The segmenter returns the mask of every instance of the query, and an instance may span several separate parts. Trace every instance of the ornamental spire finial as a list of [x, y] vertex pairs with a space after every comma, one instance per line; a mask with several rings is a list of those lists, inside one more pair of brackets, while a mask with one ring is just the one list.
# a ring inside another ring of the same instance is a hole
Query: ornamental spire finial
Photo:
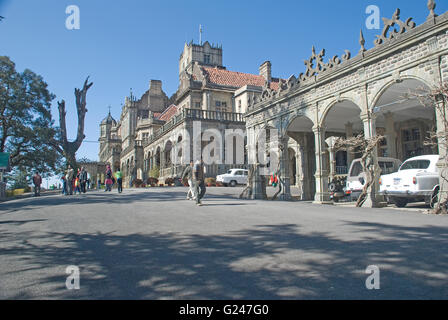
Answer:
[[427, 6], [430, 11], [430, 13], [428, 17], [428, 19], [431, 18], [438, 16], [435, 13], [436, 4], [434, 0], [428, 0]]
[[361, 51], [361, 53], [366, 51], [365, 44], [366, 42], [361, 28], [360, 33], [360, 37], [359, 42], [361, 46], [360, 53]]

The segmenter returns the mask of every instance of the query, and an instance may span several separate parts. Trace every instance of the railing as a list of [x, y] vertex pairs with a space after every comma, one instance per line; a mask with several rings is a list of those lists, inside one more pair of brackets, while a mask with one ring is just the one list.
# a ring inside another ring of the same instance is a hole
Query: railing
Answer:
[[339, 175], [347, 175], [348, 173], [348, 167], [346, 166], [336, 166], [336, 174]]
[[146, 140], [144, 141], [143, 146], [145, 147], [152, 143], [170, 131], [170, 130], [186, 120], [201, 121], [223, 121], [244, 123], [243, 114], [239, 113], [214, 111], [191, 109], [183, 109], [182, 112], [174, 116], [171, 120], [166, 123]]

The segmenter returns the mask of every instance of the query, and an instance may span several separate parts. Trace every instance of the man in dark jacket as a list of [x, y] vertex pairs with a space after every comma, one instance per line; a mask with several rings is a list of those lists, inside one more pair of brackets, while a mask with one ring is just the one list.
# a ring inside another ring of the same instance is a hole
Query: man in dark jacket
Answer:
[[35, 197], [40, 196], [41, 187], [42, 181], [42, 177], [38, 174], [40, 173], [36, 171], [34, 176], [33, 177], [34, 191], [34, 195]]
[[201, 201], [204, 196], [206, 192], [205, 179], [205, 170], [204, 165], [202, 160], [199, 160], [201, 161], [197, 161], [194, 165], [193, 174], [194, 186], [195, 184], [196, 203], [198, 206], [202, 206], [202, 202]]
[[81, 169], [79, 180], [80, 178], [80, 183], [81, 191], [82, 193], [86, 193], [86, 186], [88, 177], [87, 172], [83, 166]]

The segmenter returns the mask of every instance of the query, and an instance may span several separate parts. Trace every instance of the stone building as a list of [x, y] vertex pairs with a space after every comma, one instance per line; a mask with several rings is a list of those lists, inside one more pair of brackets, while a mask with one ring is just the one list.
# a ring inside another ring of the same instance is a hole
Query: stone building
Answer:
[[[180, 175], [188, 159], [196, 159], [209, 144], [216, 143], [216, 148], [212, 149], [210, 155], [217, 160], [207, 166], [207, 175], [212, 177], [225, 172], [231, 167], [244, 167], [247, 159], [236, 159], [236, 155], [225, 152], [228, 143], [240, 142], [244, 150], [244, 141], [225, 141], [225, 130], [240, 130], [244, 135], [245, 127], [243, 115], [251, 101], [261, 95], [263, 86], [277, 90], [280, 79], [271, 77], [271, 64], [268, 60], [260, 66], [260, 74], [252, 74], [230, 71], [223, 66], [223, 47], [212, 46], [208, 41], [201, 45], [190, 43], [185, 45], [179, 60], [179, 86], [177, 91], [169, 100], [162, 89], [161, 81], [152, 80], [148, 91], [138, 100], [132, 96], [126, 98], [119, 123], [115, 122], [110, 115], [101, 123], [100, 154], [100, 161], [113, 164], [115, 168], [120, 167], [124, 175], [124, 185], [128, 186], [131, 179], [140, 179], [144, 181], [149, 177], [149, 173], [153, 168], [159, 167], [159, 180], [163, 181]], [[192, 146], [194, 138], [200, 141], [197, 150]], [[220, 133], [218, 135], [207, 136], [206, 130]], [[194, 131], [200, 127], [200, 131]]]
[[[245, 116], [248, 133], [249, 144], [257, 142], [256, 132], [261, 129], [275, 129], [279, 135], [278, 147], [273, 152], [279, 160], [281, 176], [286, 180], [281, 199], [288, 200], [293, 196], [322, 203], [329, 200], [328, 184], [330, 176], [347, 173], [347, 168], [357, 155], [352, 152], [330, 150], [332, 137], [349, 137], [362, 133], [368, 138], [382, 133], [387, 139], [379, 148], [377, 156], [387, 156], [405, 160], [413, 156], [438, 153], [444, 155], [445, 151], [425, 146], [423, 142], [430, 129], [442, 130], [442, 118], [431, 107], [423, 106], [413, 94], [435, 87], [448, 80], [448, 13], [439, 16], [434, 13], [435, 4], [430, 0], [428, 19], [418, 27], [411, 19], [401, 20], [399, 8], [390, 19], [384, 19], [384, 28], [371, 49], [367, 50], [362, 32], [360, 36], [360, 50], [354, 57], [347, 50], [342, 57], [335, 56], [324, 62], [325, 50], [317, 52], [313, 46], [311, 57], [305, 62], [306, 71], [298, 76], [293, 76], [286, 81], [281, 81], [278, 90], [264, 87], [261, 97], [252, 101]], [[299, 194], [291, 194], [291, 185], [298, 186]], [[250, 152], [256, 157], [255, 148]]]

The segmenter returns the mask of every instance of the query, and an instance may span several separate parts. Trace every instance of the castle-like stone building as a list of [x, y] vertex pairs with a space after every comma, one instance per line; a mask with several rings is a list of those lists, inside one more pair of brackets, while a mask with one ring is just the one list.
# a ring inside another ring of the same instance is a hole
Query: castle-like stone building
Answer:
[[[201, 135], [208, 129], [218, 130], [224, 140], [217, 141], [219, 148], [213, 152], [222, 152], [221, 160], [207, 166], [207, 175], [212, 177], [225, 172], [231, 167], [244, 167], [246, 161], [237, 162], [234, 156], [231, 162], [224, 151], [226, 144], [224, 132], [228, 130], [239, 130], [244, 133], [246, 127], [243, 115], [253, 100], [261, 95], [264, 86], [277, 91], [280, 80], [271, 76], [271, 64], [268, 60], [259, 67], [259, 74], [249, 74], [227, 70], [223, 65], [223, 49], [219, 46], [212, 46], [208, 41], [203, 44], [186, 43], [179, 60], [179, 86], [177, 92], [169, 99], [163, 90], [161, 81], [151, 80], [149, 89], [139, 100], [132, 94], [126, 98], [119, 121], [114, 120], [110, 113], [100, 124], [100, 147], [99, 156], [100, 162], [111, 164], [114, 170], [121, 169], [124, 174], [124, 183], [126, 187], [132, 179], [146, 180], [149, 176], [149, 172], [155, 168], [159, 168], [159, 180], [163, 181], [180, 175], [185, 166], [185, 159], [191, 159], [202, 153], [203, 149], [213, 138], [205, 138]], [[194, 125], [200, 125], [200, 150], [193, 150]], [[173, 162], [174, 151], [177, 161]]]

